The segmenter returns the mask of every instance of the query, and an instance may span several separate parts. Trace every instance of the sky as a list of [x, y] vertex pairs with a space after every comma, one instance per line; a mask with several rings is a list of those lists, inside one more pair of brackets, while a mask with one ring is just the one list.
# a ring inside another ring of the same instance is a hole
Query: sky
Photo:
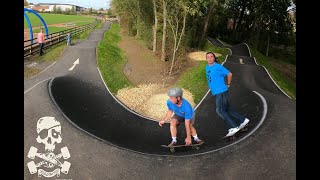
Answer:
[[101, 8], [105, 9], [109, 9], [109, 5], [111, 1], [112, 0], [27, 0], [28, 3], [38, 4], [39, 3], [52, 3], [69, 4], [76, 5], [87, 8], [93, 7], [91, 8], [98, 10]]

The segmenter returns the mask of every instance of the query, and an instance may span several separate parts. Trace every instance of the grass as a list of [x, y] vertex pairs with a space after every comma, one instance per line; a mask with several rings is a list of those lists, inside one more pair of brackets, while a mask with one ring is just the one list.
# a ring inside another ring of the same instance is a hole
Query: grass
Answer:
[[94, 28], [86, 31], [78, 36], [77, 39], [87, 39], [88, 35], [95, 29], [101, 28], [102, 26], [102, 22], [99, 22]]
[[[69, 22], [74, 22], [76, 23], [78, 21], [92, 21], [96, 18], [86, 16], [76, 15], [68, 15], [60, 14], [42, 13], [38, 13], [43, 19], [46, 23], [47, 25], [52, 24], [62, 23]], [[43, 27], [42, 23], [38, 17], [32, 13], [26, 13], [31, 23], [32, 27], [40, 26], [41, 24]], [[26, 19], [25, 17], [24, 19], [24, 28], [27, 28], [28, 26]]]
[[57, 44], [45, 49], [45, 54], [44, 52], [43, 56], [36, 56], [32, 57], [32, 60], [43, 62], [46, 61], [54, 61], [59, 57], [61, 56], [63, 52], [65, 47], [66, 47], [66, 44], [64, 43], [59, 43]]
[[[64, 49], [66, 46], [66, 41], [61, 41], [61, 42], [46, 49], [45, 50], [46, 53], [42, 56], [36, 56], [32, 57], [33, 60], [40, 61], [47, 61], [54, 60], [61, 56], [62, 52], [63, 54]], [[70, 43], [72, 44], [78, 39], [85, 39], [87, 38], [89, 34], [92, 30], [89, 30], [81, 34], [74, 37], [72, 37], [72, 41], [74, 41]]]
[[[66, 45], [64, 44], [59, 43], [46, 49], [45, 50], [45, 54], [44, 52], [43, 56], [35, 56], [31, 57], [31, 60], [37, 62], [42, 63], [40, 62], [52, 61], [56, 61], [58, 57], [60, 57], [62, 54]], [[25, 67], [24, 70], [24, 79], [27, 79], [33, 76], [34, 76], [42, 71], [36, 68], [32, 67]]]
[[288, 94], [292, 99], [296, 99], [296, 86], [295, 82], [294, 82], [288, 78], [280, 71], [271, 65], [269, 58], [263, 55], [255, 49], [251, 48], [251, 52], [256, 59], [256, 60], [259, 65], [263, 65], [268, 71], [279, 87]]
[[[66, 45], [65, 41], [61, 41], [61, 42], [57, 44], [45, 49], [45, 53], [41, 56], [36, 55], [32, 57], [31, 56], [31, 61], [40, 62], [52, 61], [56, 61], [63, 53], [64, 49], [65, 49]], [[24, 70], [24, 78], [26, 79], [35, 75], [39, 73], [41, 70], [31, 67], [25, 67]], [[88, 35], [89, 34], [87, 30], [84, 34], [86, 35], [81, 34], [80, 36], [85, 39]], [[78, 37], [73, 37], [73, 40], [74, 41], [79, 38], [79, 34]], [[72, 43], [73, 44], [74, 42], [72, 42]]]
[[[179, 79], [177, 83], [177, 85], [186, 89], [192, 93], [194, 97], [194, 101], [197, 105], [198, 104], [204, 96], [208, 90], [205, 68], [208, 62], [204, 61], [196, 61], [196, 66], [186, 70], [184, 72]], [[223, 56], [221, 56], [217, 59], [220, 63], [224, 61], [226, 56], [230, 51], [224, 48], [215, 47], [208, 42], [206, 42], [204, 46], [203, 51], [209, 51], [219, 53]]]
[[[48, 27], [48, 30], [49, 34], [50, 34], [61, 31], [62, 31], [70, 28], [56, 27]], [[40, 31], [40, 29], [35, 29], [34, 28], [33, 33], [39, 33]], [[42, 31], [45, 33], [45, 30]]]
[[120, 89], [133, 86], [123, 73], [123, 67], [127, 61], [122, 50], [118, 46], [119, 41], [120, 43], [121, 37], [119, 36], [120, 28], [119, 24], [112, 24], [109, 30], [105, 33], [104, 40], [100, 41], [97, 47], [97, 52], [98, 66], [101, 71], [102, 76], [108, 87], [110, 91], [114, 94]]
[[101, 20], [96, 26], [94, 29], [101, 29], [103, 24], [103, 22]]
[[31, 77], [36, 75], [37, 74], [41, 72], [42, 71], [36, 68], [30, 67], [25, 67], [24, 70], [24, 79], [27, 79]]
[[93, 21], [81, 22], [75, 22], [75, 25], [78, 26], [89, 24], [93, 23], [95, 21], [91, 20]]
[[186, 70], [180, 77], [177, 83], [177, 86], [181, 87], [185, 89], [186, 89], [193, 94], [194, 101], [197, 105], [199, 103], [208, 90], [208, 86], [207, 84], [205, 68], [207, 64], [207, 62], [203, 61], [198, 61], [196, 66]]
[[90, 33], [91, 31], [92, 33], [92, 30], [88, 30], [84, 32], [78, 36], [77, 37], [76, 39], [87, 39], [87, 38]]
[[[186, 70], [181, 76], [177, 84], [177, 85], [186, 89], [190, 91], [194, 96], [194, 101], [197, 105], [199, 103], [207, 91], [208, 90], [207, 81], [205, 75], [205, 70], [206, 62], [199, 61], [195, 67]], [[281, 87], [281, 89], [287, 93], [291, 98], [295, 99], [296, 95], [296, 87], [295, 82], [286, 77], [281, 71], [271, 65], [269, 58], [263, 55], [256, 50], [251, 48], [252, 55], [256, 58], [258, 64], [263, 65], [268, 71], [277, 84]], [[217, 52], [223, 55], [218, 58], [218, 60], [221, 64], [224, 61], [227, 54], [231, 54], [229, 50], [225, 48], [219, 48], [214, 46], [208, 42], [206, 42], [203, 49], [205, 51]]]

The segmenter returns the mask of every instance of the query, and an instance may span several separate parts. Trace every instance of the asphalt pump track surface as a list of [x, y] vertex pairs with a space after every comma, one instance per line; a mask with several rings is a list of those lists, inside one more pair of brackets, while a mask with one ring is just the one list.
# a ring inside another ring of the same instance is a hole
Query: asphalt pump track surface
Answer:
[[[268, 112], [268, 105], [264, 97], [258, 92], [266, 91], [277, 96], [287, 98], [275, 84], [263, 67], [257, 65], [251, 55], [247, 45], [243, 43], [230, 47], [232, 54], [228, 55], [223, 65], [233, 73], [233, 79], [229, 91], [230, 105], [236, 110], [250, 119], [250, 126], [249, 131], [233, 141], [227, 141], [221, 138], [227, 133], [227, 127], [224, 121], [219, 117], [215, 111], [215, 100], [209, 91], [196, 108], [196, 121], [195, 126], [199, 137], [206, 142], [199, 151], [183, 151], [178, 153], [172, 154], [166, 149], [160, 147], [161, 144], [168, 144], [171, 140], [170, 132], [168, 122], [162, 128], [158, 126], [158, 122], [142, 116], [131, 110], [114, 97], [110, 92], [107, 85], [103, 82], [99, 69], [97, 68], [95, 56], [87, 53], [85, 49], [90, 49], [91, 45], [90, 42], [85, 42], [78, 47], [80, 47], [78, 51], [80, 57], [88, 57], [81, 62], [87, 65], [69, 74], [53, 78], [48, 84], [50, 94], [52, 99], [68, 120], [77, 127], [87, 133], [112, 145], [132, 151], [145, 154], [182, 156], [200, 154], [216, 151], [240, 142], [251, 134], [256, 131], [265, 119]], [[178, 126], [178, 141], [183, 142], [185, 137], [185, 130], [184, 125]]]

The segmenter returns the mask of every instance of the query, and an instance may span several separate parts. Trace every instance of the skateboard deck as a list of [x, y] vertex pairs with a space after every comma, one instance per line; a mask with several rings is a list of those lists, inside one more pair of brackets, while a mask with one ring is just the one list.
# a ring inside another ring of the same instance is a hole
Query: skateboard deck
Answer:
[[234, 140], [235, 139], [241, 134], [248, 131], [250, 125], [248, 123], [247, 125], [232, 136], [223, 136], [222, 139]]
[[200, 149], [199, 145], [200, 146], [205, 142], [203, 141], [202, 143], [196, 144], [187, 145], [183, 144], [179, 144], [174, 146], [162, 145], [161, 146], [161, 147], [168, 148], [169, 148], [172, 153], [176, 152], [175, 151], [175, 148], [190, 147], [194, 149], [198, 150]]

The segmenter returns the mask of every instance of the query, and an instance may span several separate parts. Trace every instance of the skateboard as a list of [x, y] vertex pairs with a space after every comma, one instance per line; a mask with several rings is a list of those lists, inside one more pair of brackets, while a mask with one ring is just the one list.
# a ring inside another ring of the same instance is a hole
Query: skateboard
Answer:
[[247, 132], [249, 127], [248, 123], [247, 125], [232, 136], [225, 136], [221, 138], [223, 139], [227, 139], [231, 141], [231, 140], [235, 140], [237, 137], [238, 136], [242, 133]]
[[175, 152], [175, 148], [190, 147], [194, 149], [199, 150], [201, 145], [205, 142], [203, 141], [202, 143], [196, 144], [187, 145], [183, 144], [179, 144], [174, 146], [162, 145], [160, 146], [162, 147], [169, 148], [171, 153], [174, 153]]

